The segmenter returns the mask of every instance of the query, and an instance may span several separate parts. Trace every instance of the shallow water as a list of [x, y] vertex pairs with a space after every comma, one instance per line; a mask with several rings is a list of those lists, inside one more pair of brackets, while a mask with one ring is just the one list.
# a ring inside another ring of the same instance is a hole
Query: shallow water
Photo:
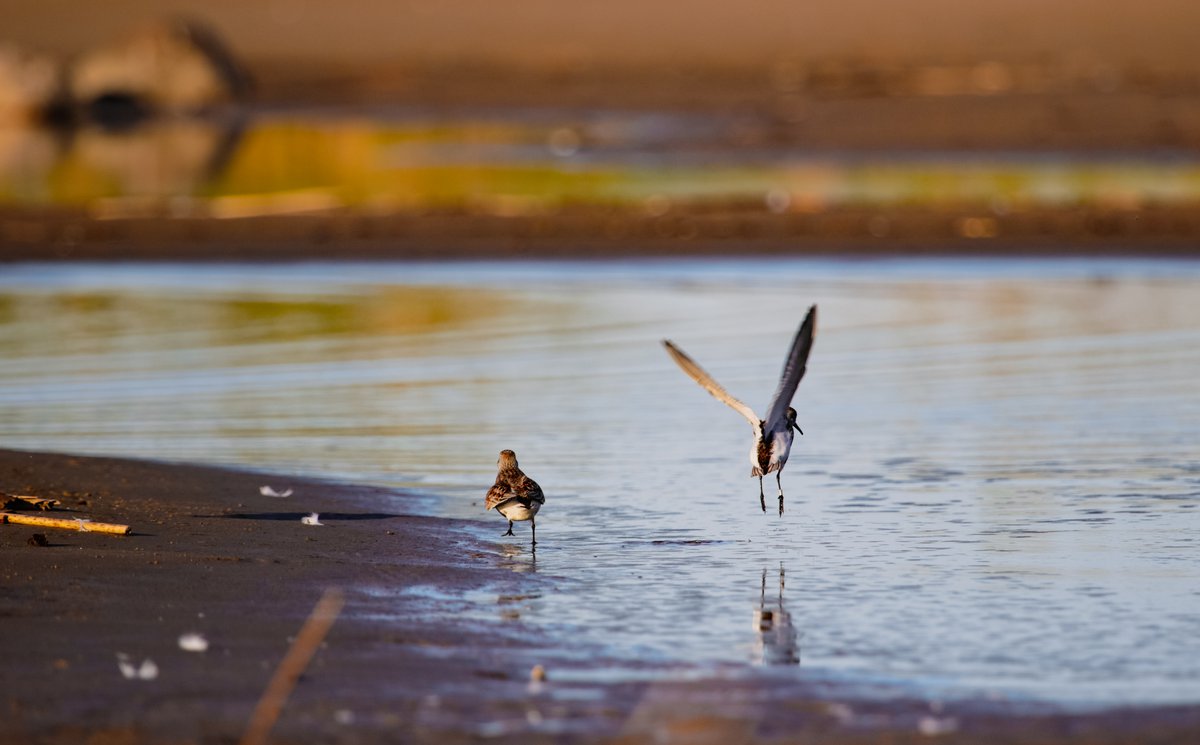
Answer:
[[[1129, 261], [890, 261], [862, 262], [729, 260], [661, 263], [234, 266], [15, 266], [0, 273], [0, 445], [235, 464], [407, 487], [422, 494], [418, 510], [493, 522], [479, 529], [505, 566], [544, 578], [529, 598], [473, 592], [457, 608], [501, 624], [517, 619], [544, 632], [547, 646], [597, 648], [629, 664], [604, 671], [560, 661], [555, 677], [622, 676], [656, 665], [728, 671], [754, 664], [797, 679], [888, 683], [936, 696], [1002, 695], [1099, 704], [1200, 702], [1200, 299], [1200, 264]], [[812, 302], [820, 303], [820, 328], [809, 370], [794, 400], [803, 430], [783, 478], [787, 512], [759, 512], [756, 482], [748, 477], [749, 427], [682, 375], [657, 343], [670, 337], [753, 408], [765, 407], [796, 324]], [[548, 493], [536, 559], [528, 552], [528, 525], [502, 540], [503, 521], [481, 510], [499, 449], [511, 448]], [[320, 494], [296, 494], [295, 507], [320, 511]]]

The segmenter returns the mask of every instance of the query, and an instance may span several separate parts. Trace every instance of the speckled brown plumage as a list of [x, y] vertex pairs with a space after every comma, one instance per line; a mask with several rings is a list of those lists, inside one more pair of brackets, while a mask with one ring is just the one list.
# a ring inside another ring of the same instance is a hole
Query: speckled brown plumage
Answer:
[[536, 525], [534, 517], [545, 502], [545, 496], [540, 486], [519, 469], [514, 451], [505, 450], [500, 453], [496, 481], [487, 493], [485, 503], [486, 510], [495, 509], [509, 520], [509, 530], [503, 535], [513, 535], [512, 531], [513, 521], [530, 520], [534, 538], [531, 544], [536, 546]]
[[752, 469], [751, 476], [759, 477], [771, 472], [771, 446], [761, 435], [756, 442], [756, 453], [757, 463]]
[[520, 470], [513, 451], [506, 450], [501, 453], [498, 473], [494, 484], [488, 491], [486, 501], [486, 510], [492, 510], [510, 499], [516, 499], [527, 507], [533, 502], [544, 504], [546, 499], [539, 485]]

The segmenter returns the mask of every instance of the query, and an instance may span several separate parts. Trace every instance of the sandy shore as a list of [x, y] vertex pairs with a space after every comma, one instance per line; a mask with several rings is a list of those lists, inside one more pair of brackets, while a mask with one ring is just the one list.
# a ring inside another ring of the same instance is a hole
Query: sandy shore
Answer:
[[[604, 650], [543, 639], [514, 611], [523, 593], [567, 591], [538, 572], [525, 546], [495, 542], [489, 525], [406, 515], [404, 495], [379, 489], [193, 466], [0, 450], [3, 491], [58, 498], [69, 515], [132, 525], [129, 537], [0, 525], [0, 616], [3, 620], [4, 721], [0, 743], [152, 743], [235, 742], [276, 664], [324, 588], [337, 586], [346, 591], [346, 607], [291, 698], [275, 730], [275, 742], [749, 742], [927, 742], [939, 733], [958, 743], [1184, 743], [1200, 728], [1200, 706], [1070, 714], [1026, 703], [964, 702], [933, 709], [928, 702], [863, 695], [752, 668], [723, 670], [655, 683], [605, 679], [605, 667], [638, 663], [606, 658]], [[118, 652], [155, 662], [160, 672], [154, 680], [125, 680], [117, 667]], [[182, 651], [177, 638], [188, 632], [204, 633], [211, 646], [203, 653]], [[259, 495], [263, 483], [296, 490], [285, 500]], [[539, 687], [528, 682], [532, 665], [545, 664], [549, 679]], [[319, 510], [324, 527], [302, 526], [300, 516]], [[50, 546], [30, 545], [34, 532], [46, 533]], [[575, 675], [554, 678], [570, 659]]]
[[[401, 715], [429, 679], [438, 679], [451, 686], [472, 680], [476, 670], [446, 664], [416, 651], [482, 643], [469, 628], [444, 629], [402, 618], [368, 621], [386, 603], [377, 596], [410, 586], [446, 584], [460, 591], [486, 583], [501, 571], [464, 526], [383, 509], [380, 490], [286, 479], [296, 493], [286, 500], [260, 496], [259, 485], [286, 483], [255, 474], [217, 469], [3, 451], [0, 455], [4, 491], [60, 498], [67, 515], [131, 525], [128, 537], [4, 525], [1, 529], [0, 617], [4, 617], [4, 742], [80, 742], [96, 734], [152, 742], [225, 741], [238, 735], [273, 669], [317, 599], [327, 587], [347, 588], [347, 606], [277, 732], [298, 740], [333, 723], [332, 711], [364, 704]], [[125, 681], [117, 668], [117, 652], [154, 660], [161, 672], [154, 681]], [[212, 646], [203, 654], [181, 651], [177, 639], [188, 631], [205, 634]], [[304, 526], [299, 519], [310, 511], [320, 511], [323, 527]], [[26, 541], [40, 531], [51, 541], [48, 547], [34, 547]], [[481, 661], [486, 670], [508, 674]], [[386, 698], [376, 690], [386, 682]]]
[[[1030, 211], [998, 217], [974, 208], [833, 209], [813, 215], [772, 215], [765, 210], [734, 207], [684, 211], [658, 216], [597, 209], [545, 216], [502, 217], [454, 212], [380, 216], [340, 213], [235, 219], [130, 218], [98, 221], [81, 214], [60, 211], [0, 210], [0, 262], [41, 261], [219, 261], [553, 259], [763, 255], [855, 257], [898, 255], [1054, 256], [1079, 255], [1197, 256], [1200, 211], [1191, 206], [1125, 211], [1094, 208]], [[987, 226], [987, 235], [972, 235], [972, 227]]]

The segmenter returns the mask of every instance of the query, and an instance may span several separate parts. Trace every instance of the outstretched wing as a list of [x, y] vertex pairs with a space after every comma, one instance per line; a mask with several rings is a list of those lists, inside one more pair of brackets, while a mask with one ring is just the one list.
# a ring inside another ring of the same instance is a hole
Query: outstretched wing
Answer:
[[806, 371], [806, 364], [814, 339], [817, 316], [817, 305], [812, 305], [809, 310], [795, 337], [785, 363], [778, 386], [767, 412], [766, 425], [767, 432], [773, 432], [782, 427], [786, 428], [787, 411], [799, 383]]
[[750, 422], [757, 435], [761, 434], [761, 421], [750, 407], [733, 397], [706, 372], [688, 356], [668, 340], [663, 340], [663, 344], [676, 363], [681, 367], [684, 372], [712, 395], [739, 413]]

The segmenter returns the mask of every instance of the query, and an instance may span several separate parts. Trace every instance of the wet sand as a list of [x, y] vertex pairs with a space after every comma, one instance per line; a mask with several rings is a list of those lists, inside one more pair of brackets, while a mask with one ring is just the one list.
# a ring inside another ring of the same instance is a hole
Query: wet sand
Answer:
[[[325, 587], [343, 587], [350, 591], [346, 608], [327, 643], [337, 654], [320, 653], [308, 674], [325, 682], [301, 686], [282, 732], [297, 736], [308, 731], [306, 712], [325, 711], [356, 691], [367, 696], [381, 646], [405, 672], [393, 684], [449, 673], [443, 680], [469, 679], [474, 671], [448, 668], [403, 649], [459, 645], [472, 638], [471, 630], [389, 624], [384, 628], [354, 619], [370, 609], [361, 587], [441, 583], [471, 588], [489, 580], [488, 557], [459, 525], [379, 510], [376, 490], [286, 479], [297, 494], [285, 499], [260, 496], [261, 484], [284, 488], [284, 481], [250, 473], [129, 461], [4, 452], [0, 456], [5, 492], [60, 498], [66, 515], [131, 525], [133, 533], [126, 537], [7, 525], [0, 530], [5, 638], [5, 742], [82, 741], [81, 734], [132, 731], [147, 741], [220, 741], [238, 734], [278, 660]], [[116, 653], [155, 660], [161, 672], [155, 681], [125, 681], [118, 671]], [[183, 652], [176, 639], [187, 632], [205, 633], [212, 646], [205, 654]], [[321, 511], [325, 526], [304, 526], [299, 519], [310, 511]], [[45, 533], [51, 545], [39, 548], [26, 542], [35, 533]]]
[[770, 214], [766, 209], [730, 205], [651, 216], [625, 210], [581, 209], [565, 213], [513, 217], [448, 211], [435, 213], [374, 216], [345, 212], [222, 220], [199, 218], [138, 218], [94, 220], [83, 214], [54, 210], [0, 210], [0, 262], [145, 260], [168, 261], [430, 260], [532, 258], [602, 258], [783, 255], [798, 256], [958, 255], [1035, 256], [1094, 255], [1197, 256], [1200, 210], [1187, 206], [1126, 210], [1083, 208], [1036, 210], [997, 216], [978, 208], [829, 209], [818, 214]]
[[[493, 540], [499, 524], [416, 517], [402, 507], [410, 497], [387, 490], [196, 466], [0, 450], [4, 492], [59, 498], [67, 515], [132, 525], [126, 537], [0, 525], [0, 615], [3, 619], [4, 719], [0, 743], [172, 743], [236, 741], [280, 657], [325, 587], [342, 587], [348, 604], [291, 698], [276, 728], [274, 742], [462, 742], [483, 739], [504, 742], [922, 742], [937, 738], [970, 743], [1188, 743], [1200, 726], [1200, 706], [1072, 714], [1029, 703], [970, 701], [943, 705], [840, 689], [746, 667], [692, 674], [666, 682], [602, 681], [605, 666], [636, 663], [607, 659], [603, 650], [553, 649], [541, 643], [503, 603], [524, 593], [570, 591], [535, 570], [524, 545]], [[154, 660], [160, 672], [155, 680], [124, 680], [117, 667], [117, 652]], [[555, 661], [582, 654], [597, 676], [590, 682], [555, 680]], [[475, 590], [497, 599], [496, 613], [481, 616], [461, 600]], [[205, 653], [182, 651], [176, 639], [188, 631], [204, 633], [211, 644]], [[286, 500], [259, 495], [263, 484], [296, 490]], [[532, 665], [545, 664], [549, 680], [539, 686], [529, 684]], [[302, 526], [300, 516], [319, 511], [324, 527]], [[29, 545], [34, 532], [46, 533], [50, 546]]]

